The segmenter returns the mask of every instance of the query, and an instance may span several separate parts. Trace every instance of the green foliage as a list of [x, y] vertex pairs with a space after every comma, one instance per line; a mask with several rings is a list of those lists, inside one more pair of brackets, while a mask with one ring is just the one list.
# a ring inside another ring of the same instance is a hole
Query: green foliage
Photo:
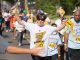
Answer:
[[[55, 17], [56, 15], [56, 6], [62, 6], [66, 13], [67, 14], [71, 15], [73, 10], [75, 9], [75, 6], [80, 6], [80, 0], [35, 0], [36, 4], [35, 6], [37, 10], [38, 9], [41, 8], [42, 10], [51, 15], [52, 15], [52, 19], [54, 14]], [[15, 2], [13, 1], [15, 0], [4, 0], [7, 1], [11, 3]], [[27, 0], [31, 2], [32, 1], [34, 0]], [[22, 1], [23, 0], [21, 0], [21, 1]]]
[[54, 15], [56, 10], [55, 6], [53, 4], [52, 0], [36, 0], [37, 3], [36, 4], [37, 9], [41, 8], [42, 10], [49, 14]]
[[37, 9], [41, 8], [42, 9], [46, 12], [50, 14], [54, 15], [56, 11], [56, 6], [62, 6], [66, 12], [66, 14], [72, 14], [72, 12], [75, 8], [75, 6], [79, 5], [80, 7], [80, 0], [36, 0], [37, 3], [36, 4]]
[[75, 0], [62, 0], [60, 1], [61, 3], [62, 8], [63, 7], [66, 12], [66, 14], [72, 14], [72, 10], [73, 11], [75, 6], [74, 5], [72, 2]]
[[3, 0], [8, 2], [10, 2], [8, 3], [14, 4], [15, 1], [13, 0]]

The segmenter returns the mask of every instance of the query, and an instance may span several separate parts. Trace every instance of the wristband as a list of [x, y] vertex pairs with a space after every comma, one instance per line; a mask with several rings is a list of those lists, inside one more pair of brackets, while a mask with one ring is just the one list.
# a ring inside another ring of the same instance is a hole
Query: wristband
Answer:
[[68, 44], [63, 44], [66, 46]]
[[60, 56], [62, 55], [57, 55]]

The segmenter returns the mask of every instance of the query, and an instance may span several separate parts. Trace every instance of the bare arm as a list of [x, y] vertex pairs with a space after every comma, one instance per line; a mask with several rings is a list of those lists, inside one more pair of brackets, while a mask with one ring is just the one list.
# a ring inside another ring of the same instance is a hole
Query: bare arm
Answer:
[[15, 17], [16, 17], [19, 24], [24, 25], [22, 22], [22, 21], [19, 16], [18, 13], [15, 13]]
[[7, 53], [18, 54], [29, 54], [38, 55], [38, 53], [43, 49], [40, 47], [29, 49], [21, 48], [12, 46], [8, 46], [6, 50]]
[[63, 20], [63, 21], [60, 26], [59, 25], [56, 29], [56, 33], [57, 32], [61, 30], [65, 27], [66, 21], [67, 20]]
[[67, 51], [67, 47], [68, 37], [69, 37], [68, 34], [64, 33], [64, 50]]
[[13, 9], [15, 10], [15, 17], [16, 17], [19, 24], [24, 25], [24, 24], [20, 18], [18, 12], [19, 12], [17, 8]]
[[2, 26], [3, 28], [5, 23], [3, 21]]
[[1, 30], [3, 30], [4, 26], [4, 21], [2, 24]]
[[60, 48], [60, 45], [58, 45], [58, 60], [61, 60]]
[[16, 53], [14, 54], [19, 53], [17, 54], [22, 53], [26, 53], [24, 54], [29, 53], [30, 53], [30, 49], [25, 49], [17, 47], [12, 46], [8, 46], [6, 50], [6, 52], [11, 53]]
[[68, 40], [68, 34], [64, 33], [64, 44], [67, 44]]

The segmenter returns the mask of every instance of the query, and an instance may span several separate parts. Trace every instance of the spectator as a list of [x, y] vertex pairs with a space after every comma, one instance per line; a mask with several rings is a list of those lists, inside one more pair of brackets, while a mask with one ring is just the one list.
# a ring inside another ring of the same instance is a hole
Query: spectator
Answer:
[[13, 33], [13, 37], [14, 36], [13, 38], [15, 41], [16, 37], [16, 31], [14, 25], [15, 21], [16, 23], [16, 19], [15, 15], [12, 15], [10, 18], [10, 28]]

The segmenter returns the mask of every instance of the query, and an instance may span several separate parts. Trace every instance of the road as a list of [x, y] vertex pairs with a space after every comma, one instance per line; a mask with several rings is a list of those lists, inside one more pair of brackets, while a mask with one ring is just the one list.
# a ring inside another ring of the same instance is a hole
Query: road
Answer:
[[[4, 54], [0, 54], [0, 60], [32, 60], [31, 55], [29, 54], [10, 54], [6, 53]], [[7, 42], [11, 45], [18, 46], [17, 40], [13, 40], [13, 34], [10, 32], [5, 32], [3, 33], [3, 37], [4, 37], [6, 41], [9, 41]], [[29, 44], [27, 40], [23, 40], [23, 44], [22, 48], [29, 48]]]

